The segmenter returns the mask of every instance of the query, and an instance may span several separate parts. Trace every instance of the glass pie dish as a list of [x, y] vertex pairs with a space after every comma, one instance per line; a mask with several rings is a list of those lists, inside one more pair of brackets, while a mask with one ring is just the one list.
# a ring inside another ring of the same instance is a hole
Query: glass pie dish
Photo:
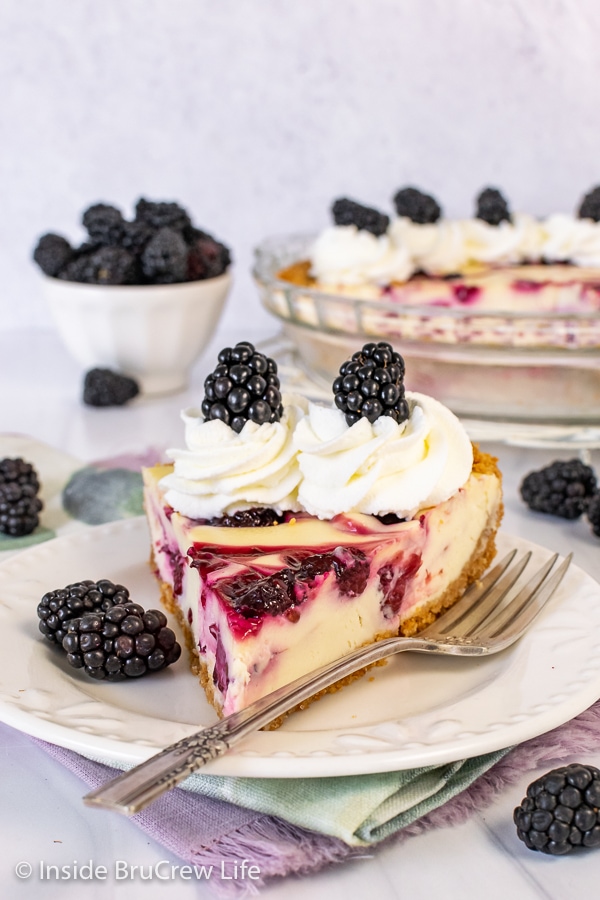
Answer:
[[367, 340], [388, 340], [405, 356], [407, 389], [433, 395], [462, 417], [490, 421], [538, 424], [600, 425], [600, 309], [585, 312], [526, 309], [516, 311], [478, 310], [471, 306], [460, 307], [412, 306], [389, 299], [365, 300], [347, 295], [335, 295], [282, 279], [281, 271], [307, 258], [314, 235], [289, 235], [267, 238], [255, 251], [254, 276], [264, 307], [281, 321], [284, 333], [294, 345], [298, 361], [306, 374], [324, 387], [332, 384], [341, 363]]

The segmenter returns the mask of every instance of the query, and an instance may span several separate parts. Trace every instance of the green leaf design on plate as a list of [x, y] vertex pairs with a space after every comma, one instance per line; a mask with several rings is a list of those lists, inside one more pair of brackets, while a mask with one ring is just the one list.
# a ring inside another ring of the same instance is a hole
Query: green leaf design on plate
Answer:
[[12, 550], [19, 550], [48, 540], [53, 538], [57, 535], [54, 530], [39, 525], [31, 534], [18, 537], [15, 537], [0, 533], [0, 552]]
[[74, 473], [63, 490], [62, 498], [64, 508], [73, 518], [91, 525], [96, 525], [120, 519], [143, 515], [143, 493], [141, 473], [122, 468], [110, 469], [100, 469], [90, 466]]

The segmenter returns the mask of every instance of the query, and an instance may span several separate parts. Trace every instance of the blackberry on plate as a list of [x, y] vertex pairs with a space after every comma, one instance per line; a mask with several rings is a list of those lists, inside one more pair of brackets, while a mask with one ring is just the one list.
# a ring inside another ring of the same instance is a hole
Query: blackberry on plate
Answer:
[[136, 222], [142, 222], [156, 230], [164, 228], [169, 228], [180, 232], [191, 226], [191, 221], [187, 211], [175, 202], [149, 201], [141, 197], [135, 205]]
[[232, 262], [230, 252], [225, 245], [217, 241], [209, 235], [200, 232], [200, 236], [198, 236], [191, 242], [187, 262], [187, 278], [191, 281], [217, 277], [223, 274]]
[[125, 223], [121, 211], [112, 205], [99, 203], [91, 206], [83, 213], [82, 222], [88, 233], [92, 242], [99, 245], [110, 245], [115, 246], [119, 244], [123, 233]]
[[39, 523], [39, 513], [43, 507], [43, 503], [37, 495], [40, 487], [37, 474], [33, 466], [21, 458], [5, 458], [0, 461], [0, 532], [15, 537], [23, 536], [32, 533]]
[[62, 646], [62, 641], [67, 632], [67, 625], [70, 620], [91, 612], [104, 612], [116, 605], [125, 605], [131, 603], [128, 589], [122, 585], [114, 583], [108, 579], [102, 579], [98, 581], [86, 580], [73, 583], [63, 588], [50, 591], [44, 594], [37, 607], [40, 631], [48, 641]]
[[529, 785], [527, 795], [515, 810], [513, 817], [518, 836], [528, 848], [552, 855], [563, 855], [581, 847], [600, 847], [600, 770], [593, 766], [575, 763], [552, 770]]
[[157, 231], [145, 246], [141, 258], [142, 271], [145, 278], [154, 283], [165, 284], [184, 282], [187, 277], [187, 264], [189, 248], [179, 232], [170, 227], [164, 227]]
[[389, 217], [375, 209], [367, 207], [347, 198], [338, 198], [332, 205], [332, 213], [335, 224], [339, 226], [355, 225], [359, 230], [365, 230], [377, 236], [384, 235], [389, 226]]
[[87, 372], [84, 379], [83, 402], [87, 405], [98, 407], [119, 406], [125, 404], [139, 393], [139, 386], [134, 379], [105, 368], [93, 368]]
[[587, 509], [587, 517], [592, 527], [592, 531], [596, 536], [600, 537], [600, 493], [596, 493], [589, 501]]
[[201, 409], [205, 420], [221, 419], [239, 434], [248, 420], [260, 424], [278, 422], [283, 414], [279, 381], [276, 362], [259, 351], [248, 341], [237, 342], [234, 348], [225, 348], [218, 354], [218, 365], [206, 378], [204, 384], [205, 394]]
[[550, 465], [525, 476], [520, 487], [521, 497], [531, 510], [561, 517], [567, 519], [576, 519], [585, 511], [591, 498], [597, 492], [596, 478], [592, 468], [576, 458], [568, 461], [555, 461]]
[[406, 187], [399, 190], [395, 195], [393, 199], [398, 216], [407, 217], [417, 224], [432, 224], [438, 221], [442, 214], [441, 208], [435, 198], [413, 187]]
[[104, 612], [90, 612], [69, 621], [62, 645], [67, 654], [67, 661], [75, 668], [82, 668], [90, 677], [100, 680], [116, 681], [131, 677], [138, 677], [160, 670], [177, 661], [182, 651], [173, 631], [167, 627], [167, 619], [160, 609], [144, 611], [138, 604], [114, 605]]
[[403, 358], [388, 342], [367, 343], [340, 367], [339, 374], [333, 383], [334, 400], [336, 405], [345, 415], [348, 426], [354, 425], [361, 417], [367, 418], [371, 423], [383, 415], [392, 417], [398, 424], [409, 418], [409, 408], [405, 396], [405, 390], [403, 381], [405, 369]]
[[75, 282], [103, 285], [126, 285], [135, 283], [137, 274], [137, 267], [135, 257], [122, 247], [112, 246], [103, 246], [88, 253], [79, 251], [77, 256], [58, 274], [60, 279]]
[[476, 200], [476, 211], [475, 216], [493, 226], [497, 226], [503, 221], [511, 222], [511, 216], [507, 202], [499, 190], [489, 187], [481, 191]]
[[74, 250], [68, 241], [63, 237], [56, 234], [49, 233], [40, 237], [33, 254], [33, 259], [46, 275], [56, 277], [61, 270], [71, 261], [74, 256]]
[[582, 200], [578, 212], [578, 217], [582, 219], [589, 218], [596, 222], [600, 222], [600, 184], [587, 193]]

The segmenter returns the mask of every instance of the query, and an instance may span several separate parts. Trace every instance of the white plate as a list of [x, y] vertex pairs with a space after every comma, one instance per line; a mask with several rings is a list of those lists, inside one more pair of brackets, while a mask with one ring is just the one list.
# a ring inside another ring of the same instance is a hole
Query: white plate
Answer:
[[[584, 710], [600, 696], [600, 584], [573, 565], [549, 608], [519, 644], [497, 656], [479, 660], [402, 654], [337, 694], [327, 696], [289, 719], [279, 731], [256, 733], [239, 748], [209, 766], [212, 774], [264, 777], [310, 777], [371, 773], [447, 762], [503, 748], [545, 732]], [[85, 578], [98, 579], [106, 577], [129, 586], [133, 598], [148, 608], [157, 606], [158, 591], [147, 564], [149, 542], [145, 519], [129, 519], [73, 534], [28, 549], [0, 565], [0, 626], [2, 637], [2, 659], [0, 677], [0, 720], [25, 732], [98, 759], [126, 764], [141, 762], [157, 750], [216, 720], [184, 659], [170, 670], [136, 681], [107, 684], [91, 680], [67, 665], [61, 652], [39, 634], [36, 606], [45, 592]], [[513, 546], [534, 551], [534, 564], [548, 557], [547, 550], [508, 535], [499, 535], [499, 552]]]

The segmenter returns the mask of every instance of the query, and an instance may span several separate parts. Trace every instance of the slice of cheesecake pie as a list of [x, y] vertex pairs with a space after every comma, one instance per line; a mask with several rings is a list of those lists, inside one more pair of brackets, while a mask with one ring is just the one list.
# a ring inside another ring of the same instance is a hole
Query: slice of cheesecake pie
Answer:
[[[165, 607], [178, 616], [187, 638], [193, 670], [199, 675], [209, 700], [221, 715], [230, 714], [280, 686], [361, 646], [394, 634], [416, 634], [456, 601], [466, 587], [484, 572], [495, 554], [495, 536], [502, 513], [501, 479], [494, 459], [472, 447], [453, 414], [429, 398], [404, 393], [403, 387], [384, 378], [378, 395], [367, 398], [383, 405], [383, 412], [365, 403], [361, 415], [342, 409], [351, 399], [352, 378], [336, 391], [336, 409], [312, 409], [285, 402], [281, 419], [263, 409], [264, 422], [249, 420], [237, 431], [224, 419], [239, 414], [239, 390], [213, 420], [201, 421], [200, 411], [185, 411], [187, 450], [173, 451], [174, 463], [144, 470], [145, 505], [151, 536], [153, 565]], [[363, 355], [352, 369], [393, 370], [394, 360], [373, 367]], [[211, 416], [211, 388], [217, 379], [230, 377], [222, 370], [210, 381], [204, 415]], [[272, 410], [281, 402], [271, 394]]]

